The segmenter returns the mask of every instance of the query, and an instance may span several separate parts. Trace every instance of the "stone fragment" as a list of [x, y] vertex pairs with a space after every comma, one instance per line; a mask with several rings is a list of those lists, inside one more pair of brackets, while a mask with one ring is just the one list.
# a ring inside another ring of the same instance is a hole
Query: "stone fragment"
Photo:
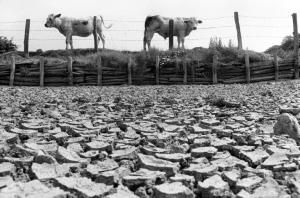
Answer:
[[193, 126], [192, 125], [189, 129], [192, 134], [204, 134], [202, 135], [208, 134], [211, 130], [210, 129], [206, 129], [196, 125]]
[[111, 158], [118, 161], [121, 160], [131, 160], [136, 159], [137, 150], [136, 147], [129, 147], [129, 148], [122, 150], [114, 150], [110, 156], [113, 157]]
[[105, 197], [108, 198], [140, 198], [137, 196], [127, 188], [123, 186], [118, 186], [118, 187], [114, 193], [107, 196]]
[[18, 134], [6, 132], [5, 130], [1, 130], [0, 128], [0, 142], [5, 142], [9, 144], [17, 143], [19, 139], [18, 136]]
[[108, 142], [93, 141], [92, 142], [86, 143], [86, 147], [87, 145], [88, 149], [93, 150], [98, 150], [99, 152], [104, 151], [109, 152], [109, 154], [112, 150], [112, 148], [111, 144], [107, 143]]
[[[5, 177], [0, 177], [0, 188], [1, 189], [14, 183], [14, 181], [12, 177], [10, 176], [3, 176]], [[1, 190], [0, 190], [0, 194], [1, 194]]]
[[274, 133], [275, 135], [288, 134], [289, 136], [297, 141], [299, 141], [300, 135], [300, 128], [298, 122], [296, 118], [290, 114], [286, 113], [282, 113], [277, 119], [277, 121], [275, 125], [274, 126]]
[[287, 113], [291, 114], [295, 116], [300, 113], [300, 107], [284, 106], [279, 106], [279, 113], [282, 114]]
[[204, 119], [199, 122], [202, 124], [208, 126], [218, 126], [220, 123], [221, 122], [215, 119]]
[[191, 156], [190, 154], [176, 153], [167, 154], [161, 153], [156, 153], [155, 156], [156, 157], [160, 159], [161, 159], [173, 162], [180, 162], [181, 160], [190, 158]]
[[130, 188], [137, 186], [143, 186], [150, 183], [151, 184], [155, 184], [157, 180], [158, 181], [166, 181], [166, 174], [165, 172], [157, 171], [152, 171], [147, 169], [143, 169], [143, 168], [139, 170], [124, 177], [123, 178], [123, 183], [124, 185], [129, 187]]
[[286, 154], [284, 153], [275, 153], [273, 154], [266, 159], [261, 165], [263, 168], [271, 169], [272, 170], [275, 166], [282, 165], [289, 161], [289, 160]]
[[63, 147], [59, 146], [57, 152], [57, 160], [60, 161], [64, 163], [78, 163], [82, 162], [83, 163], [87, 163], [88, 161], [86, 159], [80, 158], [78, 154], [73, 151], [66, 149]]
[[11, 131], [9, 132], [14, 133], [19, 135], [21, 139], [32, 138], [37, 136], [38, 132], [37, 130], [25, 129], [13, 128], [9, 130]]
[[139, 162], [141, 168], [144, 168], [155, 171], [162, 171], [166, 173], [168, 177], [169, 176], [172, 176], [176, 174], [179, 169], [179, 165], [177, 163], [173, 163], [165, 160], [159, 159], [153, 156], [148, 155], [138, 154], [138, 158]]
[[191, 148], [203, 147], [207, 147], [210, 146], [211, 142], [211, 139], [208, 137], [204, 137], [206, 136], [202, 137], [201, 137], [194, 139], [193, 144], [192, 143]]
[[261, 149], [256, 149], [256, 150], [248, 152], [243, 151], [239, 153], [241, 154], [240, 155], [241, 159], [243, 159], [248, 162], [251, 166], [256, 166], [261, 164], [265, 159], [269, 157], [269, 155], [265, 150]]
[[73, 164], [69, 163], [61, 164], [49, 164], [45, 163], [41, 164], [33, 163], [31, 167], [31, 170], [35, 178], [39, 179], [40, 180], [45, 180], [60, 177], [64, 176], [70, 172], [70, 168], [75, 167], [79, 167], [79, 164], [77, 163]]
[[141, 152], [147, 155], [155, 155], [157, 153], [165, 153], [168, 151], [165, 149], [152, 146], [143, 146], [145, 147], [141, 147]]
[[236, 186], [237, 189], [239, 190], [243, 189], [247, 191], [247, 192], [251, 192], [254, 188], [258, 187], [263, 180], [261, 177], [256, 176], [252, 176], [250, 177], [244, 178], [237, 181]]
[[204, 180], [203, 182], [199, 181], [197, 185], [198, 191], [200, 192], [200, 196], [204, 197], [202, 198], [217, 197], [228, 197], [231, 195], [230, 190], [228, 183], [223, 180], [219, 175], [214, 175]]
[[222, 173], [222, 178], [226, 181], [227, 181], [230, 186], [235, 186], [237, 181], [238, 181], [238, 178], [239, 180], [241, 176], [241, 172], [239, 170], [235, 169], [234, 169], [230, 171], [226, 171]]
[[165, 198], [193, 198], [195, 197], [193, 193], [190, 189], [179, 182], [175, 182], [173, 183], [166, 183], [159, 185], [155, 186], [153, 190], [154, 193], [154, 197]]
[[287, 193], [284, 188], [277, 183], [273, 178], [269, 177], [267, 179], [266, 177], [266, 182], [262, 183], [259, 187], [254, 190], [253, 194], [251, 194], [251, 198], [272, 197], [277, 198], [288, 198], [292, 197], [288, 194]]
[[9, 162], [2, 162], [4, 163], [0, 163], [0, 177], [7, 176], [14, 173], [16, 169], [15, 165]]
[[195, 148], [191, 150], [191, 156], [196, 158], [203, 157], [210, 158], [217, 153], [218, 150], [214, 147], [197, 147], [199, 148]]
[[85, 177], [60, 177], [54, 179], [56, 183], [56, 185], [71, 192], [75, 192], [76, 196], [81, 197], [103, 197], [109, 194], [110, 191], [112, 190], [113, 186], [108, 186], [104, 184], [100, 183], [96, 183]]
[[48, 154], [42, 150], [39, 150], [37, 154], [34, 159], [34, 162], [41, 164], [43, 163], [47, 163], [52, 164], [57, 163], [56, 159], [52, 156]]
[[39, 181], [38, 180], [34, 180], [26, 183], [23, 183], [19, 182], [13, 183], [2, 189], [1, 189], [0, 193], [0, 197], [6, 198], [21, 197], [35, 198], [36, 197], [51, 198], [55, 198], [57, 197], [62, 198], [66, 198], [68, 197], [68, 193], [63, 191], [59, 188], [50, 188], [43, 184]]
[[170, 177], [170, 181], [173, 182], [180, 182], [184, 184], [186, 186], [192, 189], [194, 185], [195, 181], [195, 178], [193, 176], [182, 174], [177, 174], [174, 176]]
[[101, 161], [97, 161], [97, 163], [95, 164], [88, 164], [86, 169], [87, 173], [93, 175], [93, 176], [97, 176], [99, 173], [116, 169], [120, 166], [115, 161], [111, 159], [106, 159], [108, 160]]
[[201, 181], [213, 175], [217, 172], [218, 168], [218, 167], [213, 165], [207, 164], [190, 164], [190, 167], [183, 169], [183, 173], [189, 175], [194, 176], [196, 181]]
[[79, 156], [83, 158], [87, 158], [96, 159], [99, 155], [99, 151], [97, 150], [91, 150], [86, 152], [80, 153], [79, 152]]
[[107, 185], [114, 185], [119, 184], [119, 181], [124, 177], [130, 174], [131, 172], [128, 168], [122, 167], [117, 168], [119, 169], [108, 171], [102, 172], [98, 174], [95, 178], [95, 182], [99, 183], [103, 183]]
[[211, 164], [216, 165], [214, 166], [218, 167], [219, 171], [227, 171], [231, 170], [235, 167], [244, 168], [248, 166], [248, 163], [245, 161], [239, 159], [233, 156], [228, 156], [230, 157], [222, 158], [215, 160], [211, 161]]

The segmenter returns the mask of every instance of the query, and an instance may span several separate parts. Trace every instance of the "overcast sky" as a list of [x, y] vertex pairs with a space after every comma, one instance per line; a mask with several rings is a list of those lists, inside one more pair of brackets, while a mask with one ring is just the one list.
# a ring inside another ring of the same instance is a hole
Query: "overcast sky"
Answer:
[[[104, 31], [106, 38], [106, 48], [125, 50], [142, 50], [142, 44], [144, 24], [145, 16], [159, 14], [159, 15], [171, 17], [197, 17], [203, 21], [198, 30], [192, 32], [190, 36], [186, 38], [186, 48], [200, 47], [207, 47], [211, 37], [220, 37], [226, 45], [231, 38], [235, 44], [237, 44], [236, 33], [233, 15], [234, 11], [238, 11], [240, 16], [240, 22], [243, 41], [243, 47], [258, 51], [263, 51], [269, 47], [276, 44], [280, 44], [284, 36], [291, 35], [293, 30], [291, 14], [300, 10], [300, 0], [236, 0], [0, 0], [0, 36], [6, 36], [13, 39], [19, 45], [19, 50], [23, 50], [23, 46], [25, 19], [31, 19], [31, 28], [29, 50], [41, 49], [45, 50], [52, 49], [64, 49], [65, 45], [64, 36], [59, 33], [56, 29], [48, 29], [43, 26], [49, 13], [60, 13], [64, 16], [81, 17], [99, 15], [103, 15], [106, 24], [113, 24], [112, 28]], [[74, 37], [74, 48], [93, 48], [93, 36], [86, 38]], [[168, 46], [168, 42], [158, 35], [153, 38], [153, 46], [165, 50]]]

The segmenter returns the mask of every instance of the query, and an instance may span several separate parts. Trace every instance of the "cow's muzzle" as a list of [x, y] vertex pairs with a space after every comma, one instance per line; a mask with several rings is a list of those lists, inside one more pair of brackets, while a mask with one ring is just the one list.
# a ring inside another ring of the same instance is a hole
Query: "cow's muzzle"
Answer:
[[197, 28], [198, 27], [193, 27], [193, 30], [196, 30]]
[[46, 24], [43, 26], [48, 27], [50, 27]]

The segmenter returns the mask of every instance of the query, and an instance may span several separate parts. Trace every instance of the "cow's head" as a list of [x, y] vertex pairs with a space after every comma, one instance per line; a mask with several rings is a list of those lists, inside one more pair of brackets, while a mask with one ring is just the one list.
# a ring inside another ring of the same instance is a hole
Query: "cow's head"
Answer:
[[45, 27], [55, 27], [55, 25], [56, 23], [55, 24], [56, 19], [60, 17], [61, 15], [62, 14], [53, 15], [55, 14], [50, 14], [47, 19], [45, 25]]
[[185, 19], [184, 22], [185, 23], [187, 24], [187, 29], [191, 30], [195, 30], [197, 29], [197, 25], [203, 22], [200, 20], [195, 19], [197, 18], [187, 18], [189, 19]]

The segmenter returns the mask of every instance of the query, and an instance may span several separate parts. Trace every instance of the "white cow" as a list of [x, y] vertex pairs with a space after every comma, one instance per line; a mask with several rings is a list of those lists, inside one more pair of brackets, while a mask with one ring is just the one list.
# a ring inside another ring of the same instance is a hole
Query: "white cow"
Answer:
[[[169, 35], [169, 22], [171, 18], [164, 17], [157, 15], [155, 16], [148, 16], [145, 21], [144, 42], [144, 50], [146, 50], [146, 44], [148, 45], [148, 49], [149, 49], [151, 45], [151, 41], [154, 35], [154, 33], [157, 33], [166, 39]], [[190, 34], [192, 30], [196, 30], [198, 24], [202, 23], [202, 21], [195, 18], [178, 18], [180, 17], [172, 19], [174, 20], [174, 24], [173, 35], [177, 36], [178, 44], [178, 48], [180, 48], [180, 43], [182, 44], [182, 48], [184, 48], [184, 38]]]
[[[93, 17], [83, 18], [84, 19], [79, 19], [68, 17], [61, 17], [61, 14], [53, 15], [55, 14], [50, 14], [47, 19], [46, 24], [45, 22], [45, 27], [49, 28], [53, 27], [57, 29], [62, 34], [66, 37], [66, 48], [68, 51], [68, 45], [70, 45], [72, 50], [73, 50], [73, 45], [72, 36], [75, 36], [86, 37], [92, 34], [94, 30], [93, 21]], [[105, 47], [105, 38], [103, 34], [103, 30], [102, 25], [107, 29], [111, 27], [113, 25], [109, 25], [107, 28], [105, 25], [102, 16], [98, 17], [97, 18], [96, 23], [97, 31], [97, 35], [98, 45], [101, 38], [101, 40], [103, 45], [103, 50]]]

